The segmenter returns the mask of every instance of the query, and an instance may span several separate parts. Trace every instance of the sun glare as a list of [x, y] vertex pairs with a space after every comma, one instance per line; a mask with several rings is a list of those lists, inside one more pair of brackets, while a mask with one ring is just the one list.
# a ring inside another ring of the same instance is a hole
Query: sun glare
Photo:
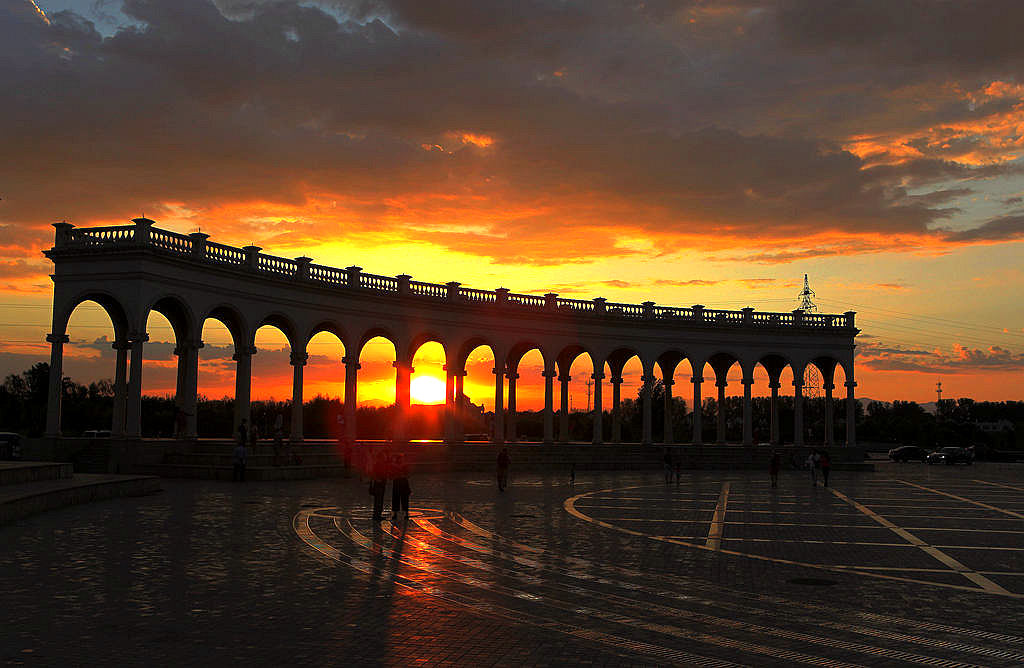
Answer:
[[412, 401], [421, 404], [442, 404], [445, 400], [445, 391], [446, 389], [444, 381], [430, 376], [420, 376], [412, 379], [410, 388]]

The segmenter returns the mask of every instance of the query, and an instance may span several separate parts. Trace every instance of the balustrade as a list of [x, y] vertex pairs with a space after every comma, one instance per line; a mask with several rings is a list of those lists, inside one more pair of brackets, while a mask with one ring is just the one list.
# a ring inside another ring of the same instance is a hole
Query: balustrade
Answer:
[[247, 250], [208, 241], [203, 234], [202, 244], [196, 242], [196, 235], [184, 235], [152, 227], [152, 221], [144, 220], [146, 227], [141, 234], [137, 225], [79, 228], [58, 222], [54, 251], [69, 249], [93, 249], [101, 253], [121, 247], [128, 249], [145, 246], [193, 260], [245, 269], [250, 262], [249, 271], [334, 286], [360, 287], [384, 292], [475, 304], [491, 304], [602, 317], [641, 319], [675, 320], [729, 327], [739, 326], [759, 328], [792, 327], [820, 329], [855, 329], [855, 314], [777, 313], [756, 312], [749, 308], [738, 311], [704, 309], [700, 304], [690, 307], [658, 307], [652, 302], [641, 304], [612, 303], [600, 298], [593, 300], [561, 298], [551, 292], [544, 296], [509, 292], [503, 288], [493, 291], [462, 287], [455, 283], [446, 285], [415, 281], [404, 275], [397, 278], [363, 273], [356, 267], [344, 269], [305, 263], [301, 266], [294, 260], [260, 253], [256, 247]]
[[205, 259], [214, 263], [230, 265], [241, 265], [246, 263], [246, 254], [240, 249], [213, 242], [207, 241]]
[[372, 274], [360, 273], [360, 287], [373, 289], [388, 292], [398, 292], [399, 282], [397, 278], [393, 277]]
[[187, 236], [155, 228], [150, 229], [150, 246], [175, 253], [186, 254], [191, 253], [192, 245], [192, 240]]
[[293, 260], [285, 258], [262, 254], [258, 254], [257, 266], [258, 270], [262, 272], [291, 277], [295, 275], [298, 268], [298, 263]]
[[309, 279], [313, 281], [334, 285], [347, 285], [347, 275], [345, 271], [340, 269], [321, 265], [309, 264]]

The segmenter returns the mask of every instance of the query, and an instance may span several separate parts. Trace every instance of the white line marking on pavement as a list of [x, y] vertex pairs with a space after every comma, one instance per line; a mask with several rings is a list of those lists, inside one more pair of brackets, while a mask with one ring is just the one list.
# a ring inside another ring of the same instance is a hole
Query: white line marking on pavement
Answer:
[[720, 550], [724, 521], [727, 509], [730, 488], [731, 482], [723, 482], [721, 492], [711, 522], [706, 542], [706, 546], [715, 551]]
[[1024, 519], [1024, 514], [1019, 513], [1007, 510], [981, 502], [946, 492], [927, 487], [899, 479], [895, 479], [896, 481], [922, 490], [941, 495], [981, 507], [999, 512], [1020, 519]]
[[1010, 594], [1009, 591], [987, 578], [972, 570], [952, 557], [944, 553], [902, 528], [894, 524], [865, 506], [851, 499], [841, 492], [833, 488], [828, 488], [831, 493], [859, 510], [883, 526], [888, 528], [908, 542], [918, 547], [923, 551], [973, 582], [985, 591], [1001, 594]]
[[1019, 491], [1024, 493], [1024, 488], [1016, 487], [1000, 483], [975, 479], [974, 482], [984, 483], [983, 484], [995, 486], [1011, 490]]

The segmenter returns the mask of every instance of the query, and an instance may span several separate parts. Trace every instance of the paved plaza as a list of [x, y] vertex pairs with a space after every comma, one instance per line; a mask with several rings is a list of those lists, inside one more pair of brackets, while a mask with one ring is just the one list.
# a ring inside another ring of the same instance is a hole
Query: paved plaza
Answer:
[[830, 488], [813, 487], [806, 473], [784, 472], [775, 491], [764, 473], [688, 472], [666, 485], [662, 473], [579, 473], [572, 487], [566, 474], [517, 474], [503, 495], [485, 473], [415, 476], [410, 518], [372, 524], [366, 486], [355, 479], [235, 484], [221, 482], [164, 480], [162, 494], [61, 509], [0, 527], [0, 583], [6, 620], [0, 634], [0, 659], [7, 665], [203, 665], [246, 662], [264, 665], [652, 665], [960, 665], [1017, 666], [1024, 662], [1024, 466], [985, 464], [957, 467], [881, 463], [875, 473], [834, 472]]

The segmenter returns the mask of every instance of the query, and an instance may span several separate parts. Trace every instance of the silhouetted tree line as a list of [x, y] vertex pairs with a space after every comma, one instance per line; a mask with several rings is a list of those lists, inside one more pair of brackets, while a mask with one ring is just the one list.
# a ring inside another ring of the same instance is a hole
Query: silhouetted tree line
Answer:
[[[911, 444], [928, 448], [945, 445], [976, 445], [980, 450], [1024, 448], [1024, 402], [979, 402], [966, 398], [942, 401], [934, 415], [915, 402], [870, 402], [865, 410], [858, 401], [855, 407], [859, 442]], [[45, 426], [49, 365], [39, 362], [20, 374], [9, 374], [0, 387], [0, 431], [16, 431], [31, 436], [41, 436]], [[63, 433], [72, 437], [88, 430], [109, 429], [112, 420], [113, 386], [107, 379], [85, 385], [63, 378]], [[318, 396], [303, 404], [304, 435], [309, 438], [337, 438], [344, 434], [339, 418], [345, 407], [340, 399]], [[233, 399], [199, 398], [197, 415], [199, 437], [230, 437], [233, 423]], [[173, 434], [177, 410], [172, 397], [143, 396], [143, 436], [168, 437]], [[438, 439], [443, 436], [444, 406], [412, 405], [406, 422], [409, 438]], [[395, 416], [394, 406], [357, 408], [357, 437], [364, 439], [385, 439], [391, 437]], [[285, 434], [290, 431], [291, 401], [253, 401], [251, 407], [252, 421], [263, 437], [271, 438], [279, 415]], [[642, 404], [639, 396], [621, 400], [622, 439], [627, 442], [640, 442], [642, 435]], [[810, 398], [804, 404], [805, 441], [811, 443], [824, 441], [824, 398]], [[519, 440], [538, 441], [543, 438], [543, 412], [520, 410], [515, 418]], [[754, 397], [752, 403], [754, 442], [767, 442], [770, 438], [770, 398]], [[673, 434], [676, 440], [688, 441], [692, 433], [692, 417], [685, 399], [673, 397]], [[464, 434], [489, 435], [494, 416], [469, 403], [465, 408]], [[742, 397], [727, 397], [725, 404], [727, 441], [738, 442], [742, 437]], [[664, 435], [664, 385], [658, 380], [652, 388], [652, 437], [657, 443]], [[593, 413], [578, 410], [569, 414], [570, 439], [588, 442], [592, 437]], [[711, 398], [703, 400], [702, 433], [705, 443], [713, 443], [717, 437], [718, 400]], [[779, 397], [779, 428], [782, 442], [793, 442], [793, 397]], [[846, 399], [833, 399], [834, 443], [845, 442]], [[604, 410], [602, 426], [605, 442], [612, 438], [611, 410]], [[555, 415], [556, 437], [560, 417]]]

